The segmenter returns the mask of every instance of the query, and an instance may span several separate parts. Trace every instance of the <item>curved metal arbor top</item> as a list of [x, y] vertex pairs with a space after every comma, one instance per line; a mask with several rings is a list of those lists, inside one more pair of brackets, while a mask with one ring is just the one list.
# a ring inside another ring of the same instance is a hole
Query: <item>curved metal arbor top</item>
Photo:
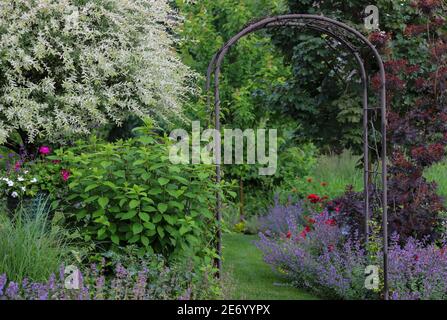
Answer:
[[[208, 95], [207, 104], [209, 109], [211, 103], [210, 94], [211, 80], [214, 74], [214, 115], [215, 129], [220, 130], [220, 102], [219, 77], [224, 58], [229, 49], [245, 36], [262, 29], [267, 28], [290, 27], [319, 31], [333, 38], [342, 44], [354, 57], [359, 67], [363, 90], [362, 102], [363, 106], [363, 137], [364, 167], [364, 204], [366, 242], [368, 239], [370, 185], [369, 176], [370, 172], [369, 167], [368, 118], [368, 110], [380, 109], [381, 119], [381, 140], [382, 146], [381, 155], [382, 197], [381, 202], [382, 210], [384, 287], [384, 298], [388, 300], [388, 249], [387, 206], [387, 178], [386, 155], [386, 100], [385, 73], [382, 58], [375, 47], [362, 33], [343, 23], [320, 15], [298, 14], [288, 14], [264, 18], [250, 24], [244, 28], [225, 43], [213, 57], [208, 67], [206, 85], [206, 91]], [[368, 108], [368, 81], [361, 52], [363, 48], [373, 55], [379, 70], [381, 85], [379, 89], [380, 97], [380, 108]], [[221, 258], [222, 254], [221, 239], [221, 199], [219, 194], [217, 200], [216, 215], [218, 222], [218, 253], [220, 257], [218, 264], [219, 272], [221, 272]], [[215, 147], [216, 182], [220, 183], [221, 179], [220, 156], [220, 145]]]

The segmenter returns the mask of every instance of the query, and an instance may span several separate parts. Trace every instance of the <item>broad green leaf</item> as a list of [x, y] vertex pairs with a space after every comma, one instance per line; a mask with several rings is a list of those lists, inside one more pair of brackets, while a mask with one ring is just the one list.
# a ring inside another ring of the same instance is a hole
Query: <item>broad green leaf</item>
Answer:
[[165, 166], [163, 163], [158, 163], [153, 165], [148, 169], [150, 170], [154, 170], [162, 167]]
[[107, 205], [109, 203], [109, 199], [105, 197], [102, 197], [98, 199], [98, 204], [104, 209]]
[[154, 202], [151, 198], [145, 197], [141, 198], [142, 201], [152, 204], [154, 204]]
[[157, 206], [158, 209], [162, 214], [166, 212], [168, 208], [168, 205], [164, 203], [159, 203]]
[[104, 228], [102, 228], [98, 230], [97, 234], [98, 238], [99, 238], [103, 237], [106, 231], [106, 229]]
[[159, 226], [157, 227], [157, 231], [160, 237], [163, 238], [164, 238], [165, 235], [163, 227]]
[[92, 215], [93, 218], [97, 218], [104, 215], [105, 213], [104, 209], [99, 209], [95, 211], [94, 211]]
[[113, 182], [109, 181], [106, 181], [102, 183], [104, 186], [107, 186], [113, 189], [115, 189], [117, 187]]
[[185, 207], [183, 203], [176, 201], [169, 201], [169, 206], [178, 208], [180, 210], [184, 210], [184, 206]]
[[152, 218], [153, 223], [159, 223], [162, 219], [162, 215], [158, 213]]
[[138, 159], [140, 160], [136, 160], [133, 164], [133, 166], [138, 166], [143, 164], [147, 161], [143, 159]]
[[155, 189], [150, 189], [148, 192], [148, 194], [153, 195], [157, 195], [161, 193], [162, 193], [162, 189], [160, 188], [153, 188]]
[[114, 233], [111, 237], [112, 242], [116, 244], [117, 245], [119, 245], [120, 240], [118, 236], [115, 234]]
[[174, 225], [176, 221], [176, 218], [172, 216], [166, 215], [163, 216], [163, 217], [165, 221], [167, 221], [170, 225]]
[[209, 174], [207, 173], [199, 173], [198, 176], [200, 180], [203, 180], [208, 178], [209, 176]]
[[112, 162], [108, 161], [103, 161], [100, 163], [103, 168], [106, 168], [110, 166], [111, 164], [112, 166]]
[[124, 178], [125, 178], [125, 171], [123, 170], [116, 170], [118, 171], [114, 171], [113, 174], [114, 175], [117, 177]]
[[154, 224], [150, 222], [147, 222], [143, 223], [143, 226], [147, 229], [151, 230], [155, 230], [156, 228], [155, 224]]
[[141, 236], [141, 243], [145, 246], [147, 247], [149, 244], [149, 239], [145, 236]]
[[137, 215], [137, 211], [136, 210], [132, 210], [128, 212], [123, 215], [121, 219], [124, 220], [126, 220], [131, 219]]
[[130, 209], [133, 209], [139, 206], [140, 205], [140, 201], [138, 200], [133, 199], [133, 200], [130, 201], [129, 204]]
[[170, 166], [168, 170], [170, 173], [180, 173], [181, 171], [181, 169], [177, 166]]
[[163, 186], [167, 184], [168, 182], [169, 184], [169, 179], [168, 179], [161, 177], [162, 178], [158, 178], [158, 180], [157, 180], [161, 186]]
[[140, 240], [140, 235], [138, 234], [133, 236], [127, 241], [131, 244], [135, 243]]
[[140, 213], [138, 214], [142, 221], [147, 222], [150, 220], [150, 217], [148, 213], [141, 211], [142, 212], [138, 212]]
[[179, 230], [180, 235], [184, 235], [186, 233], [190, 230], [190, 228], [186, 226], [182, 226]]
[[138, 234], [142, 232], [144, 228], [142, 224], [136, 223], [135, 222], [132, 226], [132, 230], [134, 234]]
[[88, 185], [84, 190], [84, 192], [88, 192], [98, 187], [98, 185], [96, 184], [90, 184], [92, 185]]

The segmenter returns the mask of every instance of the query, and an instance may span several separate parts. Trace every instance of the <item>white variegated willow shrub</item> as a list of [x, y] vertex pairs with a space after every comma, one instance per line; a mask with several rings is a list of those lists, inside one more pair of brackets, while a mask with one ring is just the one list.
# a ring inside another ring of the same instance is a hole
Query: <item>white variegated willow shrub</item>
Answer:
[[60, 139], [67, 135], [89, 133], [92, 128], [111, 122], [119, 125], [130, 114], [141, 116], [155, 116], [167, 119], [174, 114], [181, 114], [181, 103], [188, 94], [193, 91], [195, 74], [181, 62], [176, 53], [174, 31], [179, 19], [170, 8], [166, 0], [0, 0], [0, 145], [4, 143], [14, 130], [25, 132], [30, 143], [38, 137], [49, 139]]

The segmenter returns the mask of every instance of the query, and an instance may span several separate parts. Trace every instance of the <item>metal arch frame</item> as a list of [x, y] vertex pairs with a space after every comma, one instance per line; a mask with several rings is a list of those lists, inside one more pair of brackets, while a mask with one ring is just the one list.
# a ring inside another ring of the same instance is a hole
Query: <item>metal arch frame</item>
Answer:
[[[381, 141], [382, 145], [381, 156], [382, 195], [381, 199], [382, 213], [383, 248], [384, 290], [384, 299], [389, 299], [388, 280], [388, 238], [387, 193], [386, 138], [386, 89], [384, 65], [381, 57], [374, 45], [362, 34], [353, 28], [339, 21], [319, 15], [301, 14], [289, 14], [264, 18], [248, 25], [226, 42], [213, 57], [208, 67], [206, 83], [207, 105], [209, 111], [211, 103], [211, 98], [209, 94], [212, 76], [214, 75], [214, 119], [215, 129], [220, 132], [220, 102], [219, 77], [224, 58], [229, 49], [245, 36], [262, 29], [267, 28], [288, 26], [306, 28], [324, 33], [341, 43], [353, 55], [359, 66], [363, 90], [362, 102], [363, 110], [363, 142], [364, 164], [364, 205], [366, 242], [368, 241], [369, 221], [369, 202], [370, 196], [369, 165], [368, 116], [368, 110], [380, 109], [381, 115]], [[362, 47], [366, 46], [373, 55], [379, 68], [380, 82], [380, 108], [368, 108], [368, 82], [363, 60], [358, 49], [352, 44], [356, 40]], [[218, 240], [217, 249], [219, 257], [217, 264], [220, 276], [222, 269], [222, 259], [221, 196], [217, 194], [216, 215], [218, 224], [217, 235]], [[221, 161], [220, 146], [216, 145], [215, 152], [216, 176], [216, 183], [221, 183]]]

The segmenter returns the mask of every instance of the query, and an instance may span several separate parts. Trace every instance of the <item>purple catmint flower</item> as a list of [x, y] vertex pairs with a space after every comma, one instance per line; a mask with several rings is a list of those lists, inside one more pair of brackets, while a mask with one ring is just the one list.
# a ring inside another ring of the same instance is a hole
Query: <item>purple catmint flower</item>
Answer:
[[[354, 299], [379, 298], [375, 293], [364, 288], [364, 271], [366, 266], [372, 264], [382, 266], [382, 253], [380, 249], [376, 252], [369, 252], [365, 249], [356, 232], [346, 233], [338, 224], [326, 223], [332, 219], [331, 213], [326, 211], [312, 215], [313, 223], [305, 237], [300, 236], [297, 231], [302, 230], [304, 226], [289, 219], [290, 215], [285, 214], [290, 208], [275, 206], [269, 214], [271, 218], [271, 226], [286, 226], [291, 233], [290, 237], [281, 236], [278, 232], [274, 233], [260, 232], [260, 240], [256, 242], [257, 247], [263, 252], [265, 261], [286, 276], [294, 284], [311, 291], [323, 297], [338, 299]], [[389, 246], [389, 284], [392, 299], [411, 300], [425, 300], [430, 299], [443, 300], [447, 299], [447, 253], [444, 248], [424, 240], [419, 240], [409, 237], [403, 246], [397, 234], [393, 234]], [[282, 224], [274, 219], [284, 219]]]
[[47, 284], [48, 288], [50, 291], [54, 291], [56, 287], [56, 282], [55, 284], [56, 278], [55, 273], [51, 274]]
[[136, 300], [143, 300], [145, 295], [147, 282], [147, 270], [145, 267], [142, 271], [138, 272], [138, 275], [136, 283], [133, 289], [133, 298]]
[[123, 279], [127, 277], [128, 273], [126, 269], [122, 266], [123, 265], [119, 263], [116, 268], [116, 274], [117, 278]]
[[102, 275], [101, 275], [96, 279], [95, 286], [95, 292], [94, 299], [97, 300], [101, 300], [105, 299], [104, 294], [105, 288], [105, 277]]
[[304, 209], [301, 201], [294, 205], [281, 205], [277, 197], [275, 197], [275, 203], [273, 207], [271, 207], [269, 213], [259, 218], [260, 229], [263, 233], [269, 236], [286, 235], [291, 229], [289, 228], [296, 228], [297, 225], [303, 221]]
[[5, 286], [7, 282], [7, 278], [6, 274], [2, 274], [1, 276], [0, 274], [0, 298], [3, 294], [3, 291]]
[[64, 281], [65, 279], [65, 268], [63, 264], [62, 264], [59, 269], [59, 277], [60, 281]]
[[11, 281], [8, 286], [6, 290], [5, 294], [9, 299], [13, 300], [17, 298], [19, 291], [19, 285], [16, 283], [12, 281]]
[[42, 285], [38, 285], [37, 289], [38, 295], [38, 300], [48, 300], [49, 298], [49, 289], [47, 285], [46, 285], [40, 284]]
[[[191, 280], [188, 274], [179, 273], [176, 268], [168, 269], [164, 263], [156, 266], [151, 265], [150, 270], [148, 261], [143, 261], [140, 267], [133, 267], [128, 270], [121, 264], [117, 264], [114, 273], [105, 275], [102, 265], [96, 272], [87, 272], [83, 275], [79, 274], [80, 285], [79, 289], [69, 289], [65, 288], [64, 266], [61, 266], [59, 275], [52, 274], [46, 282], [30, 282], [26, 277], [20, 285], [13, 282], [8, 282], [5, 274], [0, 276], [0, 299], [50, 300], [63, 300], [67, 299], [80, 300], [84, 300], [93, 299], [97, 300], [112, 299], [178, 299], [182, 292], [184, 293], [181, 298], [189, 298], [192, 294]], [[161, 263], [165, 260], [159, 260]]]

